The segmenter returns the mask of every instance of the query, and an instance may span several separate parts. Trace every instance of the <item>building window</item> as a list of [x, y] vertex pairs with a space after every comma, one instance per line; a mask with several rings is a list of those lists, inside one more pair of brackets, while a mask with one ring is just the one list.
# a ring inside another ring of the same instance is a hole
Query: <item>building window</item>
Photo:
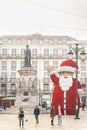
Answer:
[[12, 57], [15, 57], [16, 55], [16, 49], [12, 49], [11, 54]]
[[15, 84], [11, 84], [11, 94], [16, 94], [16, 85]]
[[53, 49], [53, 56], [56, 57], [58, 56], [58, 49]]
[[6, 83], [2, 83], [1, 86], [1, 95], [6, 97], [7, 95], [7, 84]]
[[34, 44], [38, 43], [38, 41], [39, 40], [35, 39], [33, 41]]
[[81, 73], [81, 81], [84, 82], [85, 82], [86, 78], [86, 73]]
[[4, 92], [5, 95], [6, 92], [6, 84], [1, 84], [1, 92]]
[[37, 56], [37, 49], [32, 49], [32, 56]]
[[53, 61], [54, 70], [55, 69], [59, 68], [58, 67], [58, 61]]
[[6, 79], [7, 81], [7, 72], [2, 72], [2, 76], [1, 74], [2, 79]]
[[21, 68], [25, 67], [24, 66], [24, 61], [21, 61]]
[[8, 43], [8, 39], [3, 39], [3, 43]]
[[17, 39], [13, 39], [12, 38], [11, 43], [16, 44], [14, 43], [18, 43]]
[[6, 70], [7, 68], [7, 61], [2, 61], [2, 70]]
[[44, 69], [46, 69], [49, 65], [49, 61], [44, 61]]
[[49, 56], [49, 49], [44, 49], [44, 56], [47, 57]]
[[11, 70], [16, 70], [16, 61], [12, 61], [11, 64]]
[[43, 84], [49, 84], [49, 74], [46, 72], [44, 72]]
[[57, 39], [53, 39], [53, 43], [58, 43], [58, 40]]
[[50, 90], [49, 88], [49, 84], [44, 84], [43, 88], [44, 86], [43, 91], [44, 94], [51, 92], [48, 90]]
[[44, 43], [50, 43], [50, 41], [47, 37], [44, 41]]
[[24, 57], [25, 53], [24, 55], [25, 52], [25, 49], [21, 49], [20, 54], [20, 55]]
[[86, 91], [86, 84], [82, 84], [82, 87], [83, 91]]
[[35, 69], [37, 69], [37, 61], [32, 61], [32, 67]]
[[2, 51], [2, 56], [5, 57], [7, 56], [7, 48], [3, 48]]
[[49, 79], [49, 74], [45, 72], [44, 75], [44, 79]]
[[67, 49], [62, 49], [62, 56], [65, 57], [67, 56]]
[[22, 38], [21, 43], [25, 44], [23, 43], [28, 43], [28, 40], [24, 39], [23, 40]]
[[86, 70], [86, 63], [85, 62], [81, 62], [81, 70]]
[[11, 79], [16, 79], [16, 72], [11, 72]]

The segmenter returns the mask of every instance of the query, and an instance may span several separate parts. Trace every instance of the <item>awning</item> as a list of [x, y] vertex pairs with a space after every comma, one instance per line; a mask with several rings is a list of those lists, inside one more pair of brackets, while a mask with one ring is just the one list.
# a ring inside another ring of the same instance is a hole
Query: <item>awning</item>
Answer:
[[2, 100], [16, 100], [16, 97], [4, 97], [6, 98], [2, 98]]

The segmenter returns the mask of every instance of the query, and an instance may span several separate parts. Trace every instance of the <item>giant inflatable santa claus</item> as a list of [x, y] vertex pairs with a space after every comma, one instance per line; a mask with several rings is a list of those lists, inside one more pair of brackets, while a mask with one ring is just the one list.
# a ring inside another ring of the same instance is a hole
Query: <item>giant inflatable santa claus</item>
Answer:
[[[55, 71], [51, 71], [53, 70], [52, 66], [51, 69], [49, 66], [48, 70], [50, 73], [50, 77], [52, 81], [54, 84], [54, 88], [52, 94], [52, 103], [55, 109], [55, 113], [58, 114], [58, 105], [60, 105], [62, 107], [64, 114], [74, 115], [76, 110], [76, 80], [77, 79], [73, 78], [73, 74], [76, 70], [77, 67], [78, 69], [78, 67], [75, 61], [71, 60], [66, 60], [64, 61], [63, 61], [58, 69], [58, 72], [59, 76], [55, 75], [57, 74], [53, 72]], [[77, 81], [78, 91], [78, 92], [82, 90], [82, 89], [81, 85], [79, 81]], [[78, 94], [78, 110], [80, 106], [80, 98]]]

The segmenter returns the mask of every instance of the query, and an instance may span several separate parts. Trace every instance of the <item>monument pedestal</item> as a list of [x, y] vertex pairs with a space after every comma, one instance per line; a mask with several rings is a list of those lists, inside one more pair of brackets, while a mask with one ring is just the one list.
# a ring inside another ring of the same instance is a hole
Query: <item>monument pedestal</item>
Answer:
[[25, 67], [23, 68], [18, 71], [20, 75], [20, 79], [18, 83], [18, 87], [17, 91], [18, 90], [17, 92], [15, 106], [16, 108], [23, 107], [26, 112], [30, 110], [29, 109], [33, 110], [31, 109], [33, 108], [37, 105], [39, 104], [39, 97], [37, 89], [37, 81], [36, 74], [36, 70], [32, 69], [32, 67]]

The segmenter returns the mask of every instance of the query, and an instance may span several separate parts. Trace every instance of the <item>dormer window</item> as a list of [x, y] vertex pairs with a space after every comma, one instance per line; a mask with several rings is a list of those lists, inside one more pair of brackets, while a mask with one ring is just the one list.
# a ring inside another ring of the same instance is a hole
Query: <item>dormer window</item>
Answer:
[[3, 39], [3, 43], [8, 43], [8, 39]]

